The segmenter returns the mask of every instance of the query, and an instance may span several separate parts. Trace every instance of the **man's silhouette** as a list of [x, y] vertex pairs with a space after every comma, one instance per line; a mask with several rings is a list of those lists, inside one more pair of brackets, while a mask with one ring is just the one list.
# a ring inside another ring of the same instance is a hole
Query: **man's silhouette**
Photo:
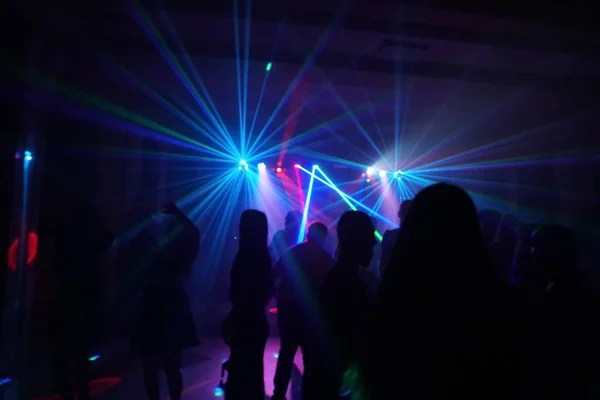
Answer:
[[[379, 266], [379, 277], [381, 278], [387, 266], [395, 245], [398, 237], [399, 228], [391, 230], [387, 230], [384, 234], [381, 245], [381, 256]], [[398, 216], [401, 224], [406, 217], [410, 209], [413, 200], [406, 200], [401, 203], [398, 213]]]
[[303, 398], [312, 399], [336, 399], [339, 395], [344, 372], [353, 363], [360, 359], [366, 344], [366, 338], [369, 314], [372, 308], [373, 298], [367, 286], [362, 279], [359, 272], [360, 266], [368, 266], [373, 256], [373, 247], [376, 243], [373, 224], [368, 215], [359, 211], [347, 211], [340, 218], [337, 229], [339, 243], [337, 260], [327, 275], [322, 286], [320, 296], [320, 306], [324, 323], [322, 334], [325, 338], [318, 348], [319, 353], [304, 354], [305, 368], [303, 386]]
[[326, 225], [318, 221], [310, 225], [306, 242], [296, 245], [285, 253], [275, 267], [275, 273], [280, 282], [276, 295], [278, 311], [277, 317], [281, 343], [274, 382], [274, 391], [273, 400], [280, 400], [284, 399], [290, 379], [295, 354], [299, 346], [305, 352], [306, 347], [310, 342], [308, 335], [315, 331], [317, 292], [334, 261], [324, 248], [326, 244], [328, 230]]
[[274, 261], [276, 263], [287, 250], [297, 244], [300, 226], [302, 219], [302, 214], [298, 211], [289, 211], [285, 218], [285, 222], [284, 229], [276, 232], [272, 239], [270, 251]]

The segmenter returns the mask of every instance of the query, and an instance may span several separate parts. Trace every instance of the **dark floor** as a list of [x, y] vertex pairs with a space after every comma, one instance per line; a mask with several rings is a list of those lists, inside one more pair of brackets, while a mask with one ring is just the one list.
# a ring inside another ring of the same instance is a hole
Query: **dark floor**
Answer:
[[[203, 338], [201, 346], [187, 351], [183, 359], [183, 371], [185, 389], [183, 398], [189, 400], [218, 398], [224, 395], [217, 389], [220, 377], [221, 364], [228, 356], [229, 349], [220, 338]], [[101, 367], [101, 357], [96, 368], [99, 378], [92, 383], [92, 394], [94, 400], [128, 400], [145, 399], [142, 383], [141, 370], [138, 362], [132, 361], [124, 369]], [[273, 389], [273, 378], [276, 366], [279, 347], [279, 340], [275, 338], [270, 338], [265, 353], [265, 381], [266, 395], [271, 396]], [[299, 390], [302, 368], [301, 353], [297, 353], [295, 363], [298, 368], [292, 379], [292, 383], [288, 392], [288, 399], [300, 399]], [[164, 381], [162, 385], [163, 393], [161, 398], [168, 399]]]

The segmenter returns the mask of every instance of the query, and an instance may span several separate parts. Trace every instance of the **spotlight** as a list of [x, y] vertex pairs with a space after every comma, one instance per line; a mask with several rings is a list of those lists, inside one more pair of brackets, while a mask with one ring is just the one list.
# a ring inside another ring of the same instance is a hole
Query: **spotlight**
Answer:
[[313, 165], [313, 169], [317, 169], [320, 167], [317, 165]]
[[294, 167], [296, 168], [300, 168], [300, 164], [295, 164]]
[[29, 151], [25, 151], [24, 154], [25, 157], [24, 157], [26, 161], [31, 161], [33, 158], [32, 153]]
[[282, 172], [282, 168], [281, 167], [277, 167], [276, 170], [277, 173], [281, 173]]
[[371, 182], [371, 179], [367, 179], [366, 181], [367, 183]]
[[380, 177], [384, 177], [386, 176], [386, 172], [384, 171], [380, 171], [379, 174]]
[[264, 163], [259, 163], [257, 166], [259, 171], [263, 171], [266, 170], [266, 164]]
[[373, 175], [375, 171], [376, 170], [372, 167], [368, 167], [366, 171], [366, 174], [369, 176]]
[[399, 173], [397, 172], [399, 171], [394, 171], [393, 176], [396, 177], [397, 177]]
[[247, 160], [241, 160], [239, 163], [238, 171], [239, 170], [248, 170], [248, 165], [246, 161]]

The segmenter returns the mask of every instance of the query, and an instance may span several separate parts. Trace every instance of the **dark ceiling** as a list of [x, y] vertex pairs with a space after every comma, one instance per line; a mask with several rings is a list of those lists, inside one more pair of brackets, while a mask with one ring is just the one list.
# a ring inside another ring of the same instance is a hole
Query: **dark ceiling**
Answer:
[[[237, 99], [236, 58], [249, 59], [247, 83], [249, 98], [258, 98], [265, 75], [265, 64], [274, 63], [260, 112], [270, 111], [275, 117], [274, 127], [285, 124], [291, 112], [288, 104], [281, 108], [281, 102], [299, 76], [312, 85], [307, 96], [311, 106], [298, 123], [298, 130], [306, 132], [368, 101], [371, 105], [384, 103], [375, 113], [358, 124], [367, 134], [381, 137], [380, 147], [389, 146], [398, 122], [396, 93], [402, 90], [403, 124], [403, 132], [422, 132], [430, 127], [433, 116], [445, 112], [445, 125], [439, 134], [460, 129], [487, 110], [515, 122], [513, 127], [491, 127], [499, 135], [572, 112], [583, 106], [595, 105], [600, 88], [600, 25], [598, 21], [599, 1], [583, 1], [537, 7], [525, 1], [513, 6], [504, 2], [446, 1], [379, 1], [358, 0], [353, 2], [253, 0], [250, 8], [246, 2], [147, 1], [138, 3], [115, 1], [22, 3], [21, 10], [29, 19], [29, 25], [38, 35], [38, 56], [65, 80], [124, 103], [140, 96], [139, 85], [114, 84], [125, 69], [171, 101], [176, 101], [182, 89], [180, 80], [159, 53], [158, 47], [167, 48], [171, 54], [194, 66], [225, 120], [237, 120]], [[234, 19], [243, 35], [248, 15], [252, 21], [246, 56], [235, 55]], [[161, 33], [161, 47], [149, 39], [148, 23], [139, 24], [139, 15], [148, 15]], [[348, 130], [357, 130], [357, 123], [351, 121], [343, 136], [361, 149], [369, 146], [348, 134]], [[522, 116], [513, 114], [528, 107], [542, 109], [521, 125]], [[118, 75], [101, 68], [100, 58], [120, 67]], [[365, 158], [348, 147], [344, 156], [351, 158]], [[249, 113], [259, 112], [257, 104], [249, 101], [246, 106]], [[151, 105], [144, 103], [146, 113], [156, 115]], [[281, 142], [281, 131], [273, 140]], [[512, 108], [512, 114], [506, 110], [508, 102]]]

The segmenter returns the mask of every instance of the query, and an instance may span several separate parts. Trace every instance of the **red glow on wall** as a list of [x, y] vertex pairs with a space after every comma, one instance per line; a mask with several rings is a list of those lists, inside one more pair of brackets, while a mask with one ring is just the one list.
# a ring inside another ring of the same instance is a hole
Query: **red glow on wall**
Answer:
[[[116, 386], [121, 382], [121, 378], [117, 377], [105, 377], [107, 378], [102, 378], [91, 381], [88, 385], [88, 388], [90, 396], [98, 396], [112, 389]], [[58, 395], [47, 395], [49, 396], [39, 397], [33, 400], [60, 400], [62, 397]]]
[[269, 308], [269, 313], [276, 314], [277, 314], [278, 310], [277, 308]]
[[[37, 256], [39, 240], [37, 233], [33, 232], [29, 232], [28, 237], [26, 260], [26, 264], [28, 265], [32, 264], [36, 257]], [[8, 265], [11, 270], [15, 271], [17, 267], [17, 263], [20, 240], [20, 238], [15, 238], [8, 249], [7, 260]]]

